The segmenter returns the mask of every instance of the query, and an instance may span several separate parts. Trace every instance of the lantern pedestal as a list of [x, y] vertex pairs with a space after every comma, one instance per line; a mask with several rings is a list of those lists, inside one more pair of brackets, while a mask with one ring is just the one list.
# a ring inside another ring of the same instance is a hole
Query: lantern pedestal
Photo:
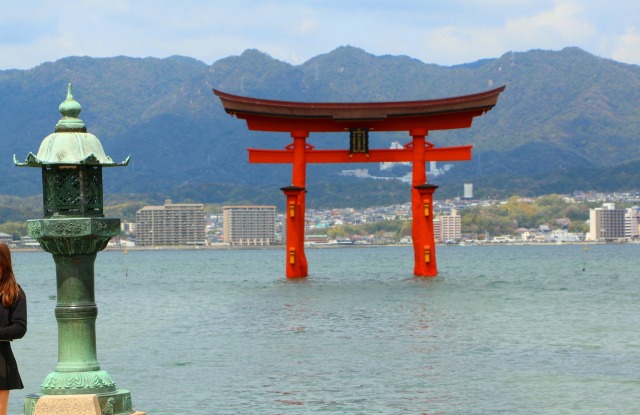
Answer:
[[101, 370], [96, 355], [96, 338], [95, 325], [98, 309], [95, 303], [94, 284], [94, 265], [97, 253], [105, 248], [109, 240], [119, 233], [120, 219], [83, 217], [75, 218], [61, 218], [31, 220], [27, 222], [29, 236], [38, 240], [44, 250], [52, 254], [56, 265], [57, 301], [55, 313], [58, 324], [58, 363], [55, 371], [47, 375], [40, 388], [42, 393], [30, 394], [25, 398], [24, 415], [32, 415], [38, 400], [42, 395], [63, 395], [96, 394], [103, 414], [113, 415], [133, 413], [130, 391], [117, 388], [107, 371]]

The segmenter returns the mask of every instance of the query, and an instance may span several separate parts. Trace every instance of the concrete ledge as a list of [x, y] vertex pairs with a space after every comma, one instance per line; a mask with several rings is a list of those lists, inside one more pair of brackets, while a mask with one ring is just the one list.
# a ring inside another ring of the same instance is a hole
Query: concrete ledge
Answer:
[[93, 394], [87, 394], [85, 395], [44, 395], [39, 398], [34, 411], [34, 415], [101, 415], [101, 411], [97, 395]]

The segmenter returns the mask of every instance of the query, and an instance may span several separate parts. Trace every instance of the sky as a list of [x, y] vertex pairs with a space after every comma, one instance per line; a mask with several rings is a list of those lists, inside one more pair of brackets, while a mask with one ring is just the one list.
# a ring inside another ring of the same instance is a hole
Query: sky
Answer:
[[70, 56], [110, 57], [117, 56], [165, 58], [174, 55], [188, 56], [209, 64], [226, 57], [240, 54], [247, 49], [257, 49], [279, 60], [296, 65], [345, 45], [358, 47], [374, 55], [406, 55], [425, 62], [448, 66], [489, 58], [497, 58], [508, 52], [525, 52], [533, 49], [556, 50], [576, 46], [594, 55], [630, 64], [640, 64], [640, 0], [278, 0], [74, 0], [0, 0], [0, 70], [32, 68], [42, 63]]

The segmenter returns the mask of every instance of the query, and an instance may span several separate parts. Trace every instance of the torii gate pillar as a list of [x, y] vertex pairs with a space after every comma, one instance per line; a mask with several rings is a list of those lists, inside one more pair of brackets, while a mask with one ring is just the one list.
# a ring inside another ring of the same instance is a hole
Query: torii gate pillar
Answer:
[[435, 242], [433, 224], [433, 194], [438, 186], [427, 183], [424, 146], [428, 132], [426, 129], [419, 128], [410, 130], [410, 134], [413, 138], [412, 188], [412, 235], [414, 250], [414, 275], [418, 276], [433, 277], [438, 275], [435, 251]]
[[304, 198], [306, 190], [302, 187], [292, 186], [288, 186], [281, 189], [286, 196], [286, 264], [285, 266], [287, 278], [300, 278], [308, 276], [308, 267], [306, 257], [304, 251], [304, 233], [305, 215]]
[[412, 230], [412, 235], [414, 250], [414, 275], [425, 277], [435, 277], [438, 273], [436, 261], [436, 248], [433, 224], [433, 195], [438, 186], [427, 183], [413, 187], [412, 213], [413, 217]]

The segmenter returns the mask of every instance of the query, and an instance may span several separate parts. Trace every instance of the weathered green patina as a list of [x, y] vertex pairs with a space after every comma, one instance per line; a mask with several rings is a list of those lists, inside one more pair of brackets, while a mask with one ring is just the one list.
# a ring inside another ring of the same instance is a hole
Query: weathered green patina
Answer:
[[120, 219], [105, 218], [103, 212], [102, 167], [126, 166], [130, 158], [120, 163], [115, 163], [106, 155], [100, 142], [96, 136], [86, 132], [86, 126], [78, 117], [82, 106], [73, 98], [70, 83], [66, 99], [59, 107], [62, 117], [56, 126], [55, 131], [44, 139], [37, 154], [29, 153], [24, 163], [19, 163], [14, 155], [14, 163], [18, 166], [42, 168], [44, 218], [27, 221], [28, 234], [39, 242], [42, 248], [53, 255], [56, 269], [57, 289], [57, 302], [55, 313], [58, 324], [58, 362], [55, 370], [47, 376], [41, 386], [41, 392], [26, 396], [24, 414], [32, 415], [39, 396], [46, 395], [97, 394], [104, 415], [129, 414], [133, 412], [129, 390], [118, 389], [108, 373], [100, 368], [96, 356], [96, 335], [95, 324], [98, 312], [94, 292], [94, 266], [97, 253], [105, 248], [111, 238], [119, 233]]

